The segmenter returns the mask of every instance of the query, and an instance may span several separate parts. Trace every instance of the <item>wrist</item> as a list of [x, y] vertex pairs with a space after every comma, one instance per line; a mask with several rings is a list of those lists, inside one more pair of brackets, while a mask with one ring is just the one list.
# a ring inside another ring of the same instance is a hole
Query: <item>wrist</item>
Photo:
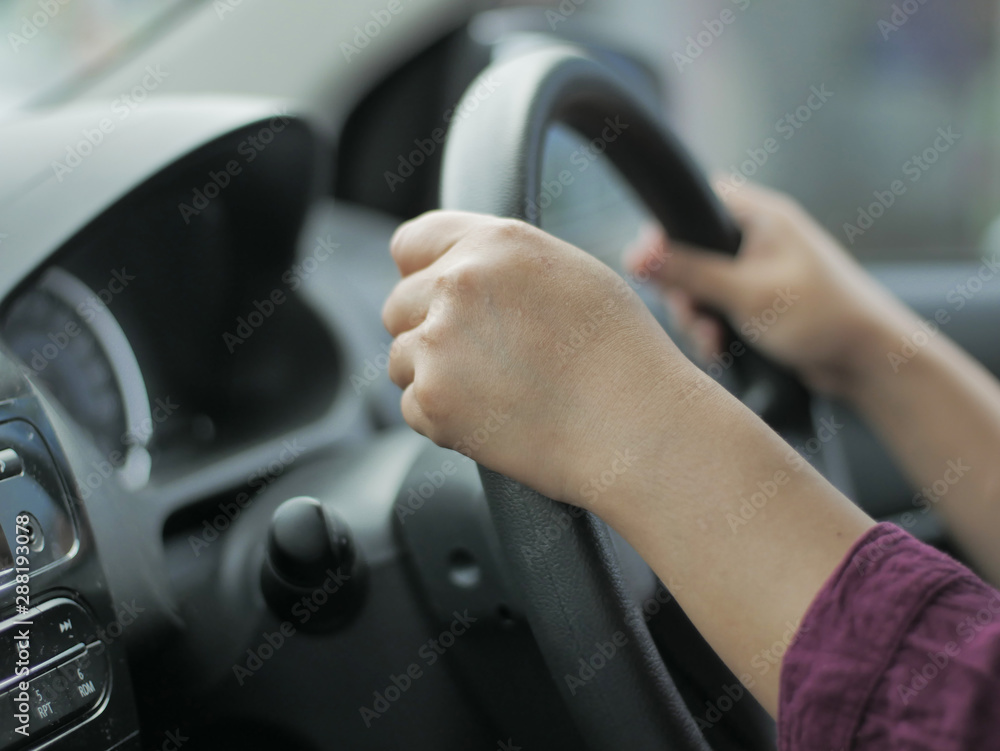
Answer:
[[898, 373], [898, 359], [907, 357], [905, 343], [908, 337], [921, 329], [921, 319], [908, 309], [892, 305], [857, 321], [848, 327], [847, 344], [844, 354], [838, 366], [832, 395], [854, 406], [864, 401], [870, 392]]
[[883, 299], [867, 305], [858, 303], [845, 305], [837, 319], [828, 321], [824, 327], [816, 326], [812, 336], [821, 338], [815, 342], [817, 351], [824, 353], [796, 370], [806, 384], [815, 391], [852, 404], [869, 392], [872, 388], [894, 375], [890, 353], [899, 350], [901, 342], [906, 336], [919, 328], [920, 320], [910, 310], [892, 300]]
[[711, 457], [711, 436], [717, 431], [724, 431], [737, 419], [741, 406], [723, 387], [696, 367], [685, 361], [686, 367], [675, 369], [649, 389], [646, 397], [635, 405], [630, 418], [625, 420], [626, 428], [607, 443], [601, 460], [592, 463], [581, 477], [580, 492], [574, 502], [599, 516], [614, 527], [625, 527], [670, 496], [673, 483], [689, 475], [702, 460]]

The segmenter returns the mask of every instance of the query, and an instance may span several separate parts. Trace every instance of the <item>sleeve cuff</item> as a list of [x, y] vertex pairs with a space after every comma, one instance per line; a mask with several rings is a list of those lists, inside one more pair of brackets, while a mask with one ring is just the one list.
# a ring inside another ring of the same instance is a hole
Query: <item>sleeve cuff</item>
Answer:
[[966, 568], [891, 524], [883, 523], [872, 528], [857, 541], [817, 595], [806, 614], [782, 664], [778, 726], [780, 751], [840, 751], [849, 749], [874, 692], [914, 620], [942, 589], [958, 580], [976, 578]]

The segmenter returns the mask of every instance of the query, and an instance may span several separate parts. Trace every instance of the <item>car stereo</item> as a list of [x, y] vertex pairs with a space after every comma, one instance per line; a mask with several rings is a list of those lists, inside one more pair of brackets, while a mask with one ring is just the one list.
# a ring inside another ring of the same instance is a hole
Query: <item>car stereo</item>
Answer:
[[34, 391], [18, 368], [0, 353], [0, 751], [82, 749], [104, 750], [138, 748], [138, 723], [123, 645], [106, 639], [107, 625], [115, 621], [114, 599], [96, 551], [88, 514], [75, 489], [69, 463], [41, 395]]

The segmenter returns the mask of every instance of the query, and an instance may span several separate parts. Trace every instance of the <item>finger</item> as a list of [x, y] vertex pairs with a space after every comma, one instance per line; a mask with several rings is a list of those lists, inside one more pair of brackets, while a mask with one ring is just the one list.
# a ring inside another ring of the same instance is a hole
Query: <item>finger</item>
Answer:
[[709, 362], [716, 355], [722, 352], [725, 338], [723, 326], [717, 318], [703, 314], [694, 317], [687, 331], [687, 335], [698, 359], [703, 362]]
[[650, 224], [642, 229], [636, 241], [626, 249], [623, 255], [623, 265], [627, 273], [633, 276], [639, 276], [644, 270], [648, 273], [648, 266], [657, 264], [667, 252], [668, 243], [665, 233], [659, 225]]
[[390, 349], [388, 373], [391, 381], [402, 389], [407, 389], [415, 379], [415, 365], [413, 332], [406, 332], [395, 339]]
[[748, 183], [738, 188], [730, 187], [723, 179], [715, 182], [715, 187], [720, 199], [738, 224], [746, 230], [762, 215], [772, 214], [780, 211], [787, 210], [790, 200], [788, 196], [782, 193], [754, 183]]
[[397, 227], [390, 244], [390, 252], [402, 276], [407, 276], [427, 267], [443, 255], [471, 230], [496, 219], [487, 215], [455, 211], [438, 211], [430, 211]]
[[433, 286], [428, 274], [420, 272], [404, 277], [395, 287], [386, 300], [382, 312], [382, 321], [387, 331], [394, 337], [419, 325], [426, 317], [429, 305], [433, 295]]
[[411, 428], [417, 432], [425, 436], [429, 436], [431, 428], [430, 423], [425, 414], [420, 406], [415, 394], [415, 385], [412, 383], [405, 388], [401, 398], [401, 409], [404, 419]]
[[666, 289], [675, 288], [688, 293], [697, 303], [726, 311], [732, 309], [743, 298], [743, 288], [734, 259], [720, 252], [699, 249], [676, 242], [669, 242], [668, 252], [652, 261], [648, 259], [644, 267], [659, 284]]
[[679, 330], [684, 331], [690, 328], [699, 311], [698, 305], [692, 296], [685, 291], [676, 288], [666, 290], [663, 295], [664, 301], [674, 323]]
[[726, 340], [725, 328], [717, 317], [706, 313], [688, 293], [677, 289], [672, 289], [663, 294], [677, 332], [685, 341], [695, 359], [700, 362], [707, 362], [716, 354], [722, 351]]

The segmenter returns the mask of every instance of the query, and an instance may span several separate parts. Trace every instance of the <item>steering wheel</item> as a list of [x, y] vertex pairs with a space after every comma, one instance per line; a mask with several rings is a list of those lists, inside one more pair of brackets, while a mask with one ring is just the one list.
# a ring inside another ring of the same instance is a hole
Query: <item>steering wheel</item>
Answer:
[[[543, 151], [549, 126], [561, 122], [590, 141], [612, 126], [623, 132], [614, 141], [605, 135], [606, 153], [651, 212], [677, 240], [731, 254], [739, 250], [740, 232], [682, 146], [612, 71], [573, 47], [548, 48], [490, 65], [471, 86], [456, 111], [468, 114], [452, 123], [447, 139], [442, 170], [441, 207], [480, 212], [538, 223], [537, 211]], [[592, 514], [562, 514], [573, 521], [546, 549], [533, 549], [530, 559], [521, 553], [524, 541], [551, 524], [563, 506], [508, 478], [479, 467], [490, 510], [513, 580], [523, 593], [528, 621], [571, 714], [594, 751], [619, 751], [627, 743], [631, 751], [705, 751], [709, 748], [677, 689], [638, 608], [630, 599], [607, 527]], [[734, 364], [739, 397], [783, 434], [812, 431], [805, 390], [788, 374], [750, 350]], [[596, 669], [590, 674], [581, 661]]]

